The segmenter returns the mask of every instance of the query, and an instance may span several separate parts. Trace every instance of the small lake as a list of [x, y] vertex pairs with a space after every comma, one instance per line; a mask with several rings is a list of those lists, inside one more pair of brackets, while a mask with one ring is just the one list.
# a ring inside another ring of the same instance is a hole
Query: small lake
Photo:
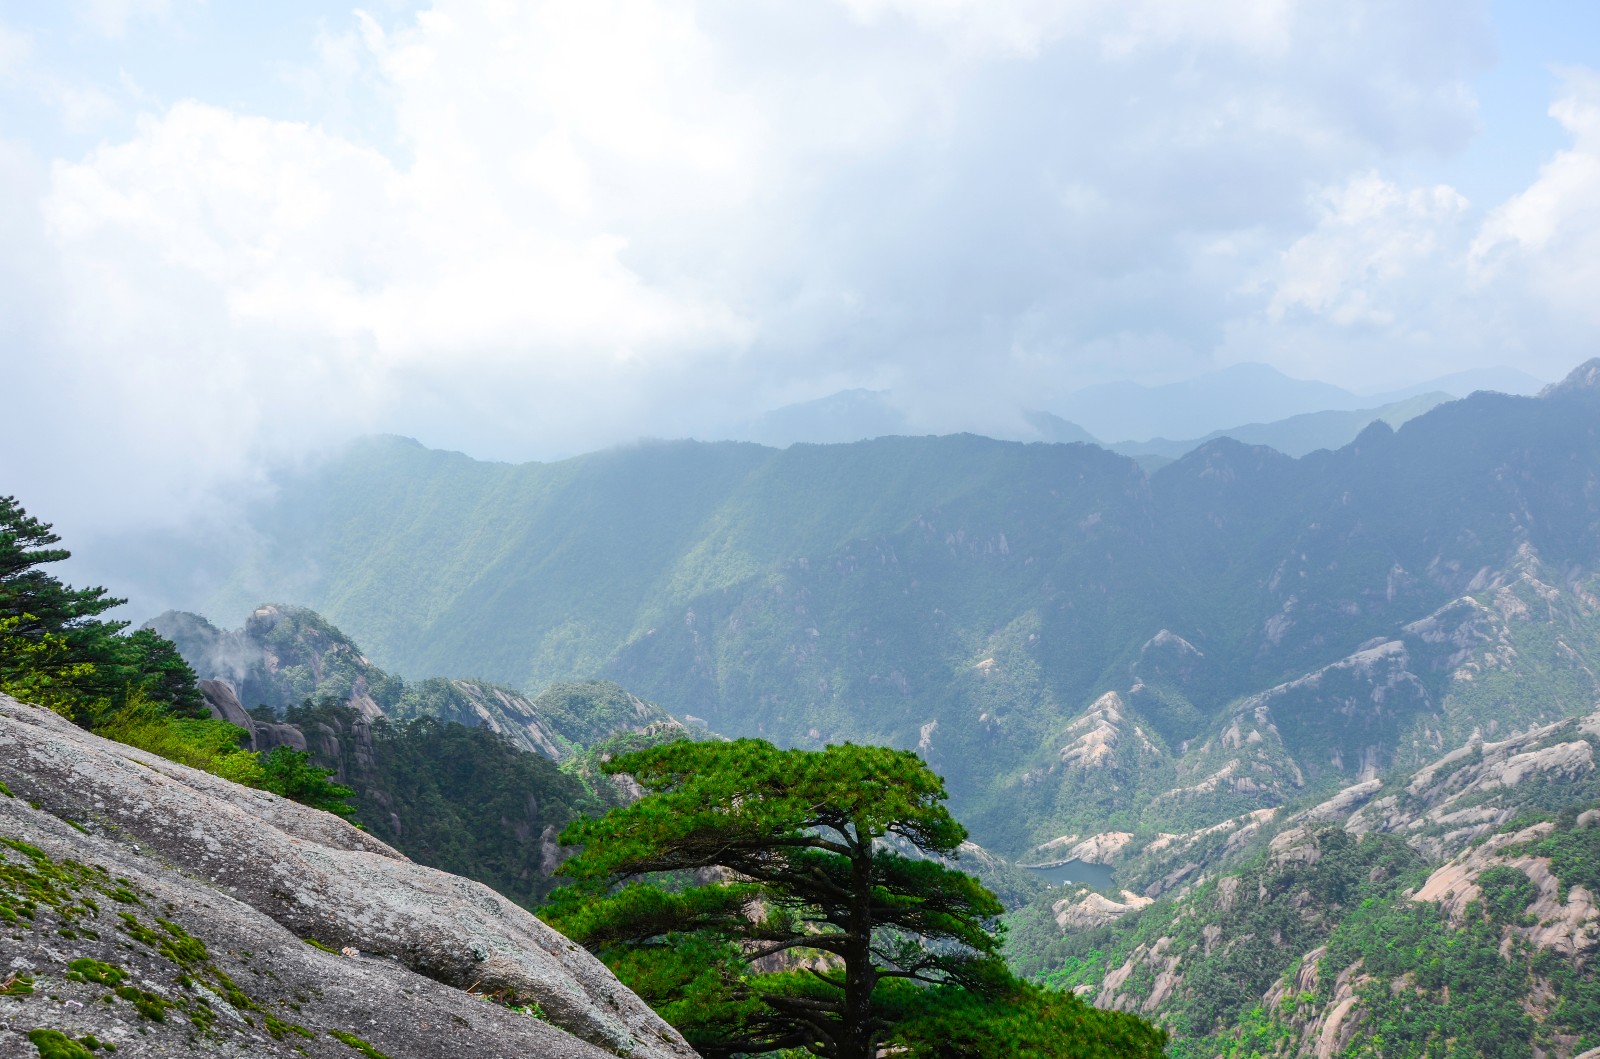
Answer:
[[1099, 890], [1113, 889], [1112, 870], [1109, 866], [1087, 863], [1076, 860], [1052, 866], [1026, 869], [1044, 878], [1053, 885], [1080, 884], [1089, 886]]

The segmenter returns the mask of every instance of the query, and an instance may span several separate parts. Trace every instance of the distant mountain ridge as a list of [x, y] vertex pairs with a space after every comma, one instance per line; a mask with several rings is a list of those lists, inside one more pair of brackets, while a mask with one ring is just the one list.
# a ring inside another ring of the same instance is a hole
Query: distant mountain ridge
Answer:
[[967, 431], [1002, 440], [1097, 444], [1155, 465], [1182, 456], [1210, 439], [1225, 436], [1299, 456], [1320, 448], [1339, 448], [1353, 440], [1366, 425], [1380, 418], [1394, 427], [1440, 403], [1481, 390], [1520, 395], [1535, 395], [1545, 383], [1516, 369], [1498, 368], [1457, 372], [1401, 390], [1364, 396], [1330, 384], [1294, 379], [1264, 364], [1237, 364], [1180, 382], [1154, 386], [1123, 382], [1091, 386], [1071, 394], [1050, 409], [1020, 410], [1009, 420], [975, 416], [920, 420], [889, 390], [852, 389], [779, 408], [711, 433], [710, 438], [749, 441], [781, 448], [795, 443], [838, 444], [889, 436]]
[[1296, 458], [1321, 449], [1335, 450], [1348, 444], [1372, 423], [1380, 421], [1394, 428], [1454, 398], [1444, 392], [1436, 391], [1375, 407], [1350, 410], [1335, 410], [1304, 413], [1273, 422], [1244, 424], [1213, 432], [1205, 437], [1176, 441], [1163, 438], [1124, 442], [1107, 446], [1113, 451], [1136, 458], [1152, 456], [1175, 460], [1211, 441], [1225, 437], [1251, 445], [1264, 446]]
[[191, 612], [167, 612], [146, 624], [173, 641], [200, 679], [200, 688], [212, 715], [245, 729], [248, 748], [265, 753], [282, 746], [303, 752], [353, 790], [357, 818], [370, 832], [420, 862], [483, 882], [514, 901], [533, 908], [557, 884], [553, 873], [564, 856], [556, 836], [572, 819], [601, 812], [623, 800], [627, 787], [598, 773], [598, 757], [617, 745], [686, 735], [684, 727], [661, 709], [604, 680], [556, 684], [533, 696], [478, 680], [433, 678], [408, 682], [382, 671], [337, 627], [306, 608], [265, 605], [254, 608], [241, 628], [225, 632]]
[[[1343, 1055], [1371, 1051], [1575, 1059], [1600, 1046], [1595, 959], [1600, 949], [1600, 362], [1600, 358], [1532, 397], [1485, 393], [1438, 405], [1396, 427], [1373, 421], [1348, 445], [1295, 458], [1224, 436], [1152, 472], [1096, 445], [1015, 444], [968, 435], [770, 449], [748, 444], [654, 443], [551, 465], [489, 465], [396, 439], [373, 439], [282, 484], [271, 504], [239, 512], [261, 547], [228, 567], [213, 600], [247, 597], [279, 578], [370, 641], [371, 656], [408, 672], [477, 672], [522, 689], [565, 677], [602, 675], [724, 732], [808, 747], [848, 739], [912, 747], [946, 778], [953, 809], [981, 844], [1022, 863], [1089, 862], [1112, 874], [1109, 888], [1014, 889], [1008, 946], [1018, 969], [1172, 1028], [1174, 1057]], [[278, 653], [280, 674], [304, 665], [335, 681], [350, 654], [303, 622], [320, 664]]]
[[[904, 438], [776, 451], [752, 445], [679, 443], [639, 446], [550, 465], [488, 465], [394, 439], [374, 439], [282, 486], [273, 505], [239, 514], [269, 546], [231, 567], [207, 608], [236, 614], [275, 583], [289, 584], [402, 673], [473, 672], [518, 689], [601, 675], [722, 731], [808, 746], [845, 738], [919, 748], [948, 777], [956, 808], [981, 843], [1013, 856], [1059, 836], [1182, 824], [1196, 829], [1314, 794], [1457, 743], [1482, 725], [1548, 723], [1592, 701], [1600, 652], [1591, 612], [1600, 540], [1600, 402], [1581, 371], [1546, 399], [1484, 394], [1442, 405], [1394, 430], [1378, 422], [1346, 448], [1299, 459], [1220, 438], [1151, 475], [1124, 458], [1088, 445], [1017, 445], [974, 437]], [[1452, 641], [1502, 637], [1518, 654], [1488, 685], [1453, 682]], [[1507, 615], [1549, 592], [1535, 624]], [[1115, 762], [1110, 771], [1085, 771], [1087, 760]]]
[[1086, 387], [1058, 402], [1052, 410], [1078, 424], [1096, 436], [1113, 442], [1158, 437], [1199, 437], [1235, 424], [1268, 422], [1304, 413], [1360, 408], [1370, 403], [1347, 390], [1327, 383], [1292, 378], [1265, 364], [1246, 363], [1229, 366], [1180, 382], [1151, 386], [1128, 382], [1107, 383]]

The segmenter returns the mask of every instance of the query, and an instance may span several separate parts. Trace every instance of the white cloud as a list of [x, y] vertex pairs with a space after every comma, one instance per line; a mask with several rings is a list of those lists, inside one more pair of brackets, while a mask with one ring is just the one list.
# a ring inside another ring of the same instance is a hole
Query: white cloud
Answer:
[[1240, 360], [1269, 357], [1284, 370], [1327, 377], [1331, 365], [1346, 364], [1345, 382], [1377, 389], [1473, 365], [1511, 363], [1553, 379], [1593, 354], [1592, 331], [1600, 316], [1593, 292], [1600, 288], [1600, 76], [1589, 70], [1571, 70], [1550, 113], [1571, 135], [1572, 146], [1550, 157], [1528, 189], [1486, 209], [1472, 206], [1450, 186], [1405, 187], [1370, 170], [1328, 185], [1314, 197], [1316, 224], [1264, 266], [1245, 286], [1270, 295], [1262, 313], [1230, 322], [1223, 355]]
[[0, 79], [9, 80], [16, 78], [33, 53], [33, 41], [31, 35], [14, 29], [0, 23]]
[[[192, 506], [213, 482], [340, 436], [381, 427], [504, 458], [572, 452], [644, 434], [672, 435], [848, 385], [891, 386], [956, 424], [958, 408], [998, 408], [1108, 377], [1202, 369], [1215, 358], [1307, 355], [1392, 366], [1398, 354], [1369, 345], [1380, 329], [1420, 355], [1445, 357], [1476, 213], [1445, 188], [1408, 188], [1384, 173], [1418, 153], [1448, 153], [1473, 134], [1469, 79], [1483, 65], [1482, 28], [1456, 5], [1290, 2], [863, 0], [754, 4], [723, 0], [592, 0], [588, 3], [440, 0], [413, 19], [333, 18], [282, 87], [321, 116], [314, 124], [244, 113], [198, 97], [145, 114], [131, 135], [54, 166], [8, 201], [29, 203], [30, 249], [0, 248], [12, 272], [46, 260], [24, 312], [38, 427], [86, 413], [117, 441], [70, 473], [95, 474], [123, 517]], [[98, 8], [107, 28], [159, 11], [149, 4]]]
[[1320, 194], [1318, 226], [1283, 252], [1268, 314], [1274, 321], [1298, 311], [1316, 314], [1338, 325], [1393, 326], [1416, 307], [1413, 288], [1406, 282], [1422, 272], [1431, 284], [1440, 281], [1440, 263], [1453, 256], [1447, 243], [1459, 243], [1468, 200], [1446, 185], [1406, 190], [1368, 171]]
[[963, 51], [997, 50], [1031, 56], [1063, 36], [1074, 35], [1095, 39], [1104, 54], [1123, 57], [1139, 51], [1180, 42], [1187, 45], [1216, 42], [1257, 52], [1281, 52], [1290, 45], [1293, 0], [1225, 0], [1212, 4], [1173, 3], [1168, 0], [838, 0], [857, 20], [873, 26], [898, 18], [940, 35]]
[[99, 34], [113, 38], [123, 36], [130, 24], [142, 19], [167, 19], [172, 13], [172, 0], [75, 0], [74, 6], [79, 20]]
[[1542, 166], [1533, 185], [1491, 212], [1472, 247], [1472, 266], [1477, 283], [1486, 287], [1518, 286], [1532, 299], [1556, 310], [1600, 324], [1600, 302], [1594, 295], [1600, 288], [1600, 72], [1574, 69], [1565, 74], [1563, 93], [1549, 112], [1572, 136], [1572, 145]]

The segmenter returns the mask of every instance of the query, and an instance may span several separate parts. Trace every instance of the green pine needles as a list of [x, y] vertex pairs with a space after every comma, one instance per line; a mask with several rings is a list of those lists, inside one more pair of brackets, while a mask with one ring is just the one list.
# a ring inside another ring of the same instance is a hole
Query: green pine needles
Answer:
[[[631, 774], [646, 794], [634, 804], [567, 826], [561, 841], [585, 847], [560, 870], [577, 882], [555, 894], [546, 918], [599, 955], [709, 1059], [795, 1049], [828, 1059], [870, 1059], [885, 1045], [908, 1057], [1010, 1054], [1015, 1022], [1038, 1023], [1036, 1055], [1159, 1057], [1163, 1034], [1130, 1016], [1093, 1011], [1066, 994], [1049, 993], [1017, 981], [1004, 969], [996, 923], [1002, 905], [976, 879], [948, 866], [967, 834], [944, 807], [944, 783], [912, 752], [847, 744], [818, 751], [780, 750], [758, 739], [731, 742], [676, 742], [619, 756], [604, 765], [606, 772]], [[1054, 1042], [1100, 1041], [1099, 1049], [1060, 1050]]]

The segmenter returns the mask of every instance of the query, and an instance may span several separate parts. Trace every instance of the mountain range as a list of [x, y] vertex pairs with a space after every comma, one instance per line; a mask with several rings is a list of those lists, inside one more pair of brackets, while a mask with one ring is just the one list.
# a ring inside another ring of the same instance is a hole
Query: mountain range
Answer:
[[[495, 726], [539, 753], [540, 688], [579, 678], [611, 678], [613, 703], [650, 702], [718, 732], [811, 747], [847, 739], [914, 747], [943, 775], [991, 880], [1006, 864], [1099, 866], [1095, 886], [1011, 887], [1011, 959], [1020, 970], [1170, 1026], [1175, 1059], [1284, 1055], [1428, 1054], [1574, 1057], [1600, 1045], [1600, 988], [1589, 959], [1600, 942], [1600, 714], [1600, 359], [1534, 397], [1481, 392], [1300, 458], [1220, 437], [1155, 470], [1092, 444], [1019, 444], [968, 435], [770, 449], [750, 444], [653, 443], [546, 465], [487, 464], [394, 438], [372, 438], [280, 482], [271, 500], [236, 512], [254, 545], [195, 572], [194, 610], [253, 615], [237, 635], [173, 615], [158, 624], [184, 648], [285, 699], [308, 688], [388, 686], [378, 708]], [[315, 614], [255, 603], [274, 596], [316, 606], [365, 646], [359, 649]], [[195, 542], [171, 540], [169, 562], [206, 554]]]
[[926, 434], [968, 430], [1004, 440], [1097, 443], [1128, 455], [1176, 458], [1214, 437], [1228, 436], [1298, 456], [1318, 448], [1341, 448], [1373, 420], [1382, 419], [1394, 427], [1439, 403], [1481, 390], [1520, 395], [1536, 394], [1545, 384], [1518, 369], [1496, 368], [1457, 372], [1399, 390], [1364, 395], [1330, 384], [1292, 378], [1265, 364], [1247, 363], [1221, 368], [1184, 381], [1152, 386], [1125, 381], [1085, 387], [1043, 407], [1004, 415], [968, 413], [966, 417], [920, 412], [913, 401], [886, 390], [851, 389], [780, 407], [709, 433], [711, 438], [750, 441], [780, 447], [798, 443], [845, 443], [888, 435]]
[[[964, 435], [771, 450], [750, 444], [656, 443], [545, 465], [486, 464], [396, 438], [373, 438], [281, 484], [271, 503], [239, 512], [258, 545], [221, 565], [191, 610], [237, 615], [274, 596], [314, 607], [352, 635], [386, 668], [410, 679], [452, 672], [533, 691], [555, 681], [605, 676], [675, 713], [698, 715], [714, 730], [812, 746], [847, 738], [916, 747], [948, 775], [955, 804], [982, 843], [1011, 855], [1082, 828], [1133, 830], [1174, 810], [1154, 798], [1183, 776], [1210, 777], [1238, 755], [1224, 743], [1247, 701], [1271, 718], [1254, 726], [1269, 761], [1185, 799], [1184, 817], [1208, 824], [1377, 771], [1457, 742], [1482, 725], [1549, 722], [1585, 703], [1595, 651], [1585, 600], [1596, 557], [1597, 393], [1582, 370], [1540, 399], [1485, 393], [1440, 406], [1395, 430], [1374, 423], [1349, 447], [1300, 459], [1222, 438], [1149, 475], [1129, 459], [1089, 445], [1023, 445]], [[1537, 582], [1555, 594], [1543, 609], [1570, 612], [1573, 629], [1534, 675], [1511, 666], [1501, 679], [1569, 689], [1510, 706], [1451, 687], [1451, 637], [1522, 636], [1492, 595]], [[1085, 783], [1068, 746], [1123, 762], [1122, 781]]]

